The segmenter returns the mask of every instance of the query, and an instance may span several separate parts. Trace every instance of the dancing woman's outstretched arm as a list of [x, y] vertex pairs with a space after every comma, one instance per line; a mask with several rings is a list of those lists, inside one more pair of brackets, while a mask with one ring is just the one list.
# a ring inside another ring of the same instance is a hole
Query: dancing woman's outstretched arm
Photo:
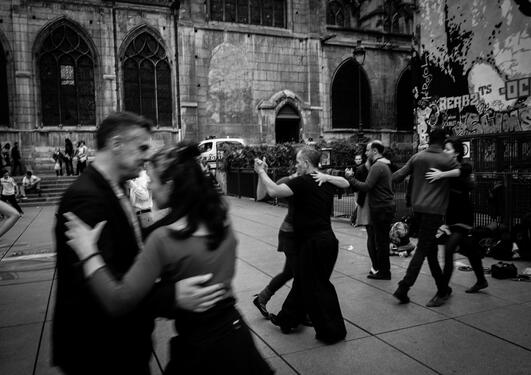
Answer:
[[[133, 265], [120, 281], [116, 280], [110, 271], [106, 267], [104, 259], [98, 251], [97, 242], [105, 222], [98, 223], [93, 229], [72, 213], [66, 213], [65, 217], [69, 220], [66, 224], [68, 230], [66, 234], [69, 239], [68, 244], [76, 253], [81, 260], [85, 275], [87, 276], [89, 285], [95, 293], [108, 313], [114, 316], [122, 315], [134, 309], [151, 290], [168, 262], [161, 250], [160, 238], [154, 233], [149, 237], [144, 249], [137, 257]], [[223, 284], [219, 284], [203, 287], [204, 283], [210, 279], [213, 275], [202, 275], [182, 280], [176, 283], [176, 296], [178, 307], [198, 312], [207, 310], [224, 297], [225, 291]]]

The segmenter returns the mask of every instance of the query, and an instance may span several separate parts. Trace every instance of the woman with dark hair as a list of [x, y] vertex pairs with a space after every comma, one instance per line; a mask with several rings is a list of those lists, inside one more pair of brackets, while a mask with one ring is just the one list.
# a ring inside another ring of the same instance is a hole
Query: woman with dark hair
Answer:
[[74, 150], [73, 145], [70, 139], [66, 137], [65, 142], [64, 153], [65, 171], [68, 177], [74, 174], [73, 161], [72, 163], [74, 156]]
[[173, 317], [179, 335], [171, 339], [170, 350], [170, 361], [166, 369], [165, 374], [207, 374], [216, 373], [239, 374], [273, 374], [272, 370], [258, 352], [246, 323], [236, 308], [231, 283], [234, 276], [237, 240], [231, 227], [227, 213], [228, 209], [223, 199], [212, 182], [204, 173], [197, 158], [200, 154], [197, 146], [180, 143], [177, 147], [165, 148], [155, 154], [147, 169], [150, 178], [153, 198], [159, 208], [170, 208], [170, 213], [164, 220], [168, 225], [159, 226], [151, 232], [142, 251], [129, 271], [121, 280], [114, 279], [98, 252], [97, 245], [99, 234], [106, 222], [101, 222], [92, 229], [71, 213], [64, 215], [69, 219], [67, 235], [70, 239], [69, 244], [76, 252], [80, 259], [89, 284], [108, 312], [113, 315], [123, 314], [138, 305], [151, 289], [156, 280], [160, 277], [162, 282], [175, 282], [188, 277], [208, 273], [214, 274], [208, 284], [225, 283], [226, 289], [223, 298], [212, 308], [204, 312], [176, 311]]
[[471, 231], [473, 226], [474, 216], [470, 193], [474, 187], [474, 183], [472, 179], [472, 167], [470, 164], [463, 162], [464, 147], [461, 141], [452, 138], [445, 140], [444, 151], [456, 159], [460, 166], [460, 168], [444, 172], [431, 167], [431, 172], [426, 172], [426, 178], [431, 182], [435, 181], [441, 178], [452, 178], [450, 188], [449, 202], [446, 214], [446, 224], [449, 228], [450, 232], [445, 248], [445, 263], [443, 273], [444, 279], [447, 285], [453, 272], [453, 255], [459, 247], [460, 253], [468, 257], [471, 266], [476, 276], [477, 280], [473, 286], [466, 290], [467, 293], [476, 293], [482, 289], [486, 288], [488, 284], [484, 275], [481, 250]]

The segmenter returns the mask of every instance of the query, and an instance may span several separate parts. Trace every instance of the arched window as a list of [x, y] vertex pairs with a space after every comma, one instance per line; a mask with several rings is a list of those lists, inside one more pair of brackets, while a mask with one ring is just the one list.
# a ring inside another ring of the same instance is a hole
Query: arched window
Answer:
[[370, 128], [370, 106], [371, 101], [369, 84], [365, 73], [358, 63], [351, 59], [349, 59], [339, 67], [334, 77], [332, 85], [332, 128], [345, 128], [356, 129], [360, 128], [360, 122], [363, 128]]
[[9, 107], [7, 77], [7, 67], [6, 56], [3, 48], [0, 43], [0, 126], [9, 126]]
[[148, 32], [143, 32], [132, 40], [125, 51], [123, 66], [124, 88], [124, 104], [126, 110], [139, 113], [150, 119], [156, 124], [163, 126], [171, 126], [172, 120], [171, 69], [163, 46]]
[[414, 106], [413, 88], [412, 83], [411, 68], [408, 67], [403, 73], [400, 78], [397, 85], [396, 99], [397, 111], [397, 130], [406, 130], [410, 131], [413, 130], [414, 124], [413, 108]]
[[238, 23], [277, 27], [282, 28], [286, 27], [286, 0], [209, 0], [209, 20], [216, 21]]
[[346, 19], [344, 10], [342, 4], [338, 1], [329, 1], [327, 4], [327, 25], [334, 25], [343, 27], [346, 26]]
[[42, 114], [42, 125], [92, 125], [96, 124], [95, 113], [94, 65], [93, 54], [87, 42], [73, 28], [66, 24], [61, 24], [53, 29], [45, 39], [38, 54], [38, 64], [40, 75]]

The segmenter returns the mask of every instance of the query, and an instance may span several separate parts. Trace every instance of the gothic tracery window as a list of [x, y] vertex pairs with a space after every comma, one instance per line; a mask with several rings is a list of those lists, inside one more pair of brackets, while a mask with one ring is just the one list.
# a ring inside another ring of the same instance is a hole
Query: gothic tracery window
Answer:
[[213, 21], [229, 22], [286, 28], [286, 0], [209, 0], [209, 18]]
[[336, 73], [332, 85], [332, 128], [348, 128], [353, 129], [364, 128], [370, 128], [370, 109], [371, 103], [369, 82], [363, 70], [359, 64], [350, 59], [343, 63]]
[[7, 79], [7, 67], [6, 56], [3, 48], [0, 43], [0, 126], [5, 126], [9, 125], [9, 101]]
[[327, 3], [327, 24], [330, 25], [340, 26], [342, 27], [346, 26], [346, 20], [345, 13], [342, 3], [334, 0]]
[[124, 104], [126, 110], [142, 114], [160, 126], [171, 126], [172, 120], [171, 71], [164, 47], [148, 32], [143, 32], [131, 41], [126, 50], [123, 63], [124, 91]]
[[40, 76], [42, 115], [42, 125], [92, 125], [96, 124], [95, 111], [94, 66], [93, 54], [87, 42], [73, 28], [66, 24], [62, 24], [53, 29], [45, 39], [38, 54], [38, 64]]

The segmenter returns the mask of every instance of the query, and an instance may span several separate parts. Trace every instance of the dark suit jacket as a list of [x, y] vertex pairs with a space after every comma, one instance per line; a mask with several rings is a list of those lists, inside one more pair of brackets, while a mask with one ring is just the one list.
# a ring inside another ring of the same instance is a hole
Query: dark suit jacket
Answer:
[[103, 220], [107, 221], [98, 243], [98, 247], [109, 269], [117, 279], [121, 279], [133, 263], [139, 249], [135, 239], [134, 231], [110, 185], [96, 169], [89, 167], [63, 195], [57, 214], [55, 231], [57, 250], [57, 290], [52, 335], [53, 362], [67, 370], [72, 370], [76, 373], [109, 374], [149, 374], [149, 363], [152, 348], [151, 335], [154, 325], [154, 314], [165, 310], [170, 311], [174, 303], [174, 286], [170, 285], [157, 288], [157, 293], [132, 312], [124, 316], [113, 319], [104, 311], [97, 298], [93, 295], [86, 282], [81, 267], [77, 264], [79, 260], [72, 249], [66, 244], [65, 229], [63, 213], [71, 211], [92, 226]]

